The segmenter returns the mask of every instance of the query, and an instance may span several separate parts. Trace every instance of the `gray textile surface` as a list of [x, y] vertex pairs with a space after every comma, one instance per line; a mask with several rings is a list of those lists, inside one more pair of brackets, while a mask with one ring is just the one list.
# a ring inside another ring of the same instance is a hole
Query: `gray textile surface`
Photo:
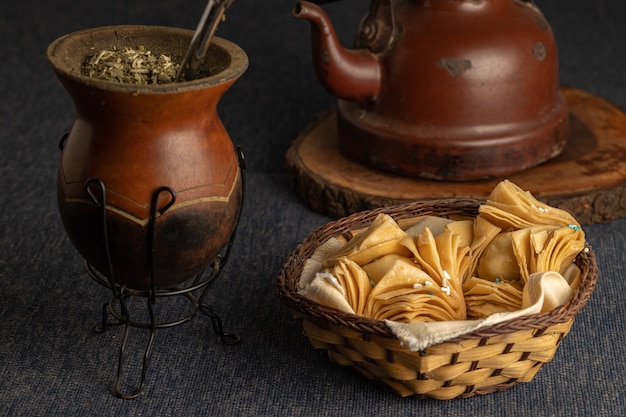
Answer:
[[[223, 346], [211, 329], [210, 321], [203, 315], [180, 327], [158, 331], [144, 395], [133, 401], [120, 400], [111, 394], [122, 328], [116, 327], [99, 336], [92, 331], [109, 292], [86, 277], [81, 260], [64, 234], [56, 209], [55, 178], [59, 154], [56, 144], [73, 119], [73, 106], [44, 59], [45, 47], [57, 37], [74, 30], [110, 24], [151, 24], [194, 28], [205, 2], [113, 1], [27, 0], [4, 2], [0, 9], [0, 182], [0, 415], [99, 416], [189, 416], [212, 415], [255, 416], [444, 415], [496, 416], [626, 416], [626, 269], [623, 262], [626, 243], [626, 220], [584, 228], [601, 264], [598, 288], [549, 365], [545, 366], [531, 384], [520, 384], [504, 392], [462, 400], [445, 401], [404, 399], [375, 387], [352, 370], [340, 367], [310, 347], [300, 328], [274, 294], [277, 273], [293, 248], [315, 227], [330, 220], [303, 205], [289, 188], [283, 160], [288, 145], [316, 114], [327, 109], [335, 100], [319, 86], [311, 68], [308, 25], [290, 18], [291, 0], [236, 0], [218, 34], [240, 44], [250, 56], [249, 72], [225, 95], [219, 110], [233, 140], [247, 151], [248, 193], [231, 260], [208, 296], [229, 330], [243, 336], [241, 346]], [[626, 9], [619, 0], [543, 1], [537, 2], [553, 25], [560, 50], [562, 83], [590, 91], [626, 109]], [[347, 0], [325, 6], [338, 28], [342, 41], [347, 44], [368, 3], [363, 0]], [[143, 333], [131, 333], [131, 351]]]

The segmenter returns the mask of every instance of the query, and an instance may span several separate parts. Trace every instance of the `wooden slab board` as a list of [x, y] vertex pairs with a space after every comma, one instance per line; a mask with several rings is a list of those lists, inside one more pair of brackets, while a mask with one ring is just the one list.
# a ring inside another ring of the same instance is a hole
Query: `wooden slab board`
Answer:
[[[570, 106], [570, 131], [566, 148], [560, 156], [548, 162], [507, 178], [546, 203], [570, 211], [582, 224], [603, 223], [626, 217], [626, 113], [604, 100], [579, 89], [563, 87], [562, 91]], [[291, 185], [303, 201], [315, 210], [336, 218], [364, 210], [412, 201], [457, 198], [471, 198], [484, 200], [500, 179], [470, 182], [456, 182], [434, 181], [399, 176], [374, 169], [348, 159], [339, 152], [336, 125], [336, 113], [331, 109], [312, 123], [291, 145], [286, 155]]]

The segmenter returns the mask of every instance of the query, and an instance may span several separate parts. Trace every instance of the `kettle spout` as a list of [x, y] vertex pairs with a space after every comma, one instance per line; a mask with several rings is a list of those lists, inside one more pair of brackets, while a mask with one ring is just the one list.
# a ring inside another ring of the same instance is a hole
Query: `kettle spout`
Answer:
[[311, 27], [313, 62], [317, 76], [324, 87], [332, 94], [338, 98], [352, 101], [362, 101], [374, 99], [380, 94], [382, 82], [382, 65], [376, 55], [367, 49], [358, 49], [352, 50], [343, 48], [339, 41], [328, 16], [323, 9], [313, 3], [302, 1], [297, 3], [293, 10], [294, 18], [310, 20]]

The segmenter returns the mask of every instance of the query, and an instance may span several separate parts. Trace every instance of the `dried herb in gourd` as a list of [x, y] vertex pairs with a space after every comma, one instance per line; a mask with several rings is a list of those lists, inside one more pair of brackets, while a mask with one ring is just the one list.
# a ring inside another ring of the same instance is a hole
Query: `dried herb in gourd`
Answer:
[[87, 76], [120, 83], [144, 85], [171, 83], [175, 81], [180, 65], [172, 61], [170, 56], [163, 54], [155, 55], [140, 44], [136, 49], [128, 47], [121, 50], [102, 50], [89, 57], [82, 66], [82, 73]]

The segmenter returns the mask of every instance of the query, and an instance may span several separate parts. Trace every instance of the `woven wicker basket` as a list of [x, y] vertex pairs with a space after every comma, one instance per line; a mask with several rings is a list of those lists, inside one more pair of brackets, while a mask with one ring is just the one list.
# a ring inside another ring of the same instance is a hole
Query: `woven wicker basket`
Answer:
[[576, 315], [585, 305], [593, 291], [597, 280], [597, 266], [594, 253], [589, 246], [575, 261], [582, 271], [581, 284], [569, 303], [550, 312], [527, 316], [484, 328], [418, 352], [412, 352], [399, 341], [383, 322], [341, 312], [315, 303], [297, 293], [297, 285], [305, 262], [317, 248], [331, 237], [351, 237], [351, 232], [365, 228], [381, 213], [390, 214], [401, 226], [415, 222], [416, 217], [431, 215], [454, 218], [476, 216], [480, 202], [473, 200], [441, 200], [412, 203], [358, 213], [327, 224], [313, 231], [293, 252], [279, 273], [278, 294], [297, 319], [301, 320], [305, 333], [314, 348], [327, 350], [330, 359], [341, 365], [352, 367], [369, 379], [402, 396], [430, 397], [442, 400], [490, 393], [506, 389], [519, 382], [530, 382], [543, 365], [552, 359], [560, 342], [569, 331]]

